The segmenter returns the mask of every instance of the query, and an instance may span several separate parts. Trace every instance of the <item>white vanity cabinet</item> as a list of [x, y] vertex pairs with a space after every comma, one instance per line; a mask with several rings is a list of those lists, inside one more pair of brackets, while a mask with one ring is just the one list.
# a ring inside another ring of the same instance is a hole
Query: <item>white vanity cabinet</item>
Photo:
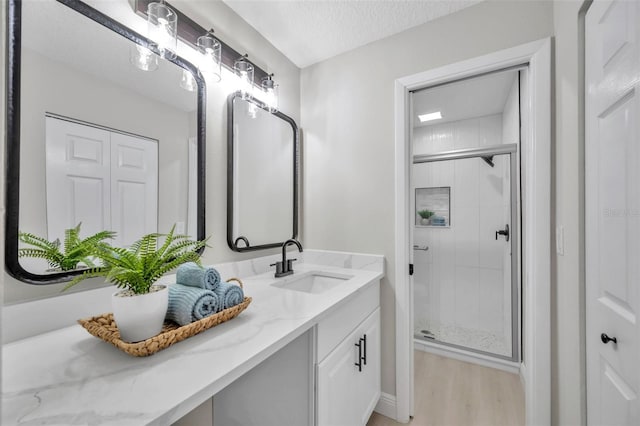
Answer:
[[365, 425], [380, 397], [380, 326], [379, 283], [368, 288], [362, 296], [344, 306], [328, 318], [318, 324], [318, 362], [316, 368], [316, 426], [335, 425]]
[[[301, 263], [296, 269], [302, 273], [319, 271], [352, 276], [338, 286], [314, 294], [275, 287], [272, 272], [245, 277], [245, 289], [254, 301], [239, 317], [177, 344], [148, 359], [129, 357], [75, 325], [30, 335], [3, 345], [4, 364], [2, 406], [11, 408], [1, 412], [0, 424], [15, 424], [37, 419], [42, 423], [73, 424], [79, 421], [107, 426], [136, 426], [140, 424], [242, 426], [350, 426], [365, 425], [380, 397], [380, 280], [383, 275], [383, 257], [377, 256], [339, 258], [346, 255], [330, 253], [334, 262], [364, 264], [369, 270]], [[102, 307], [99, 301], [113, 291], [106, 288], [57, 298], [11, 306], [2, 316], [9, 323], [25, 323], [31, 312], [58, 313], [68, 311], [71, 305]], [[69, 393], [87, 395], [102, 394], [103, 398], [68, 398]], [[69, 371], [70, 362], [84, 367]], [[46, 358], [29, 356], [47, 351]], [[38, 407], [32, 405], [33, 395], [37, 395]], [[87, 316], [76, 311], [71, 318]], [[107, 395], [102, 392], [106, 385], [111, 391]], [[327, 252], [319, 252], [318, 257], [328, 257]], [[381, 270], [370, 270], [377, 264]], [[152, 400], [143, 396], [154, 394]]]

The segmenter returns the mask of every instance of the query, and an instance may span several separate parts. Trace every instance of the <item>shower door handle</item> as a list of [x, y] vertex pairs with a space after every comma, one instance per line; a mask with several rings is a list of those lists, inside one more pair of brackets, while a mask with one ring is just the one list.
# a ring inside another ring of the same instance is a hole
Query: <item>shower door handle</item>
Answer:
[[499, 230], [495, 232], [495, 239], [498, 240], [498, 235], [502, 235], [505, 236], [505, 239], [508, 243], [509, 239], [509, 235], [510, 233], [509, 226], [507, 223], [504, 230]]

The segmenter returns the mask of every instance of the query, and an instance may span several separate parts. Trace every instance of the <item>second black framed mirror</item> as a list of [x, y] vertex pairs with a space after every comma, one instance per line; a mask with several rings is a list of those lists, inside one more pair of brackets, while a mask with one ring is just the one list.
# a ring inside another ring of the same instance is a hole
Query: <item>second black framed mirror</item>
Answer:
[[228, 141], [227, 178], [227, 243], [233, 251], [242, 252], [280, 247], [283, 242], [291, 238], [297, 238], [298, 230], [299, 167], [300, 155], [299, 129], [293, 119], [279, 111], [271, 113], [263, 103], [240, 92], [229, 94], [227, 105], [227, 137]]

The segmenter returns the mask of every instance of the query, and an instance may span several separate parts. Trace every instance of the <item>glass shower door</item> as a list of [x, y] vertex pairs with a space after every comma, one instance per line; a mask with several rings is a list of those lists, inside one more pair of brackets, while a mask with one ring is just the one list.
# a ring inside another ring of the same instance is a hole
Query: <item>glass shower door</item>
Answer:
[[466, 150], [466, 156], [455, 155], [449, 160], [446, 155], [425, 156], [413, 166], [413, 181], [415, 188], [414, 265], [414, 335], [416, 339], [457, 347], [506, 359], [517, 359], [518, 297], [517, 263], [517, 234], [515, 176], [515, 153], [485, 150]]

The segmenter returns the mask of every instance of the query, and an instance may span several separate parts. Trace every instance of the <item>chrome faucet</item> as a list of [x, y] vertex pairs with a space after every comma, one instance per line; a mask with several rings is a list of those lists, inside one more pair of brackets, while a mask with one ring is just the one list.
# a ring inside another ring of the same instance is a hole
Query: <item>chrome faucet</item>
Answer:
[[291, 244], [295, 244], [298, 248], [299, 252], [303, 252], [303, 248], [300, 242], [295, 239], [289, 239], [283, 243], [282, 248], [282, 261], [269, 265], [272, 266], [276, 266], [276, 270], [275, 275], [276, 278], [285, 276], [293, 274], [292, 262], [298, 259], [286, 259], [286, 250], [287, 246]]

